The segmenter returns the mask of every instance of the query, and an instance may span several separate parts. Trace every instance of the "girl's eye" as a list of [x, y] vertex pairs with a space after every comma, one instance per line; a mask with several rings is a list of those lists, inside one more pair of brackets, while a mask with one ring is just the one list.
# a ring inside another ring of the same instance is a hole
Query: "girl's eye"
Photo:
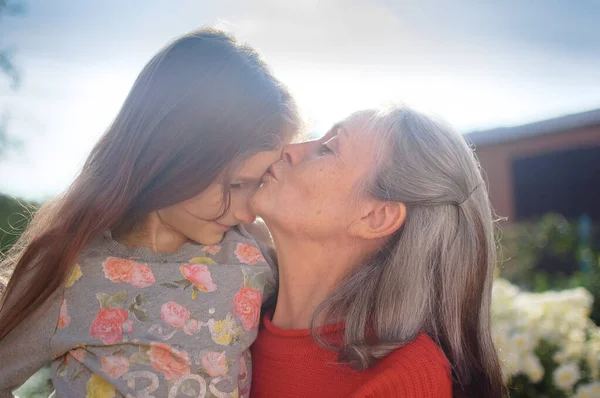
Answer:
[[320, 146], [318, 150], [319, 155], [324, 155], [329, 153], [333, 153], [333, 152], [328, 146], [324, 144], [320, 144]]
[[233, 189], [240, 189], [244, 186], [240, 183], [235, 183], [237, 184], [230, 184], [230, 188]]

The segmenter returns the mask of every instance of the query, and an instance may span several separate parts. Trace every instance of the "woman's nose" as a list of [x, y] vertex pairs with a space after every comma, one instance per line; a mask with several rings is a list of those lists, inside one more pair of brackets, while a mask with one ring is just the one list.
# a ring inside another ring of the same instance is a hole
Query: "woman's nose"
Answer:
[[288, 144], [283, 147], [282, 152], [281, 159], [290, 164], [294, 165], [299, 163], [303, 160], [305, 153], [305, 147], [306, 143], [302, 143], [298, 144]]

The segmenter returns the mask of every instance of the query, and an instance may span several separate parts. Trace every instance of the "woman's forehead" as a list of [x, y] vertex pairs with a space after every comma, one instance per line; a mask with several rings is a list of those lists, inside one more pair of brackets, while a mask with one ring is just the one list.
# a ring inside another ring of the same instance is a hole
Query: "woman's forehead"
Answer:
[[371, 131], [371, 123], [373, 115], [370, 111], [363, 111], [362, 112], [358, 112], [351, 115], [338, 124], [340, 132], [344, 135], [347, 140], [359, 140], [361, 141], [366, 138], [372, 136]]
[[368, 110], [356, 112], [339, 122], [333, 125], [319, 140], [323, 142], [327, 141], [335, 136], [339, 133], [346, 135], [354, 136], [366, 133], [369, 131], [369, 123], [374, 115], [373, 111]]

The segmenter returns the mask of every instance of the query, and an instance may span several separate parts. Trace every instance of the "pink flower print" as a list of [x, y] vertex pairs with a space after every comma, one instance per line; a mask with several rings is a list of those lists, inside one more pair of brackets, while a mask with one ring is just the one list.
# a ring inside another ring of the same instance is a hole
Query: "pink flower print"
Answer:
[[109, 279], [113, 282], [127, 282], [131, 279], [132, 269], [135, 262], [133, 261], [120, 258], [108, 257], [102, 265], [105, 277]]
[[151, 270], [147, 264], [143, 264], [130, 260], [120, 258], [110, 257], [103, 263], [103, 268], [105, 277], [116, 283], [121, 282], [125, 282], [130, 284], [134, 287], [143, 288], [150, 286], [155, 283], [155, 279]]
[[221, 250], [221, 246], [217, 245], [213, 245], [209, 246], [203, 246], [202, 249], [204, 252], [209, 254], [214, 255], [220, 252]]
[[63, 299], [60, 308], [59, 312], [58, 325], [59, 328], [64, 328], [68, 327], [71, 321], [71, 319], [69, 315], [68, 315], [66, 299]]
[[229, 369], [225, 352], [217, 353], [219, 352], [211, 352], [206, 354], [202, 358], [202, 366], [210, 376], [214, 377], [221, 376], [227, 373]]
[[262, 300], [262, 294], [260, 291], [247, 287], [243, 287], [234, 295], [234, 311], [241, 321], [245, 329], [249, 331], [257, 327], [259, 323]]
[[105, 356], [100, 359], [102, 371], [113, 378], [117, 379], [124, 375], [129, 369], [129, 362], [128, 358], [122, 355], [108, 355], [110, 356]]
[[264, 262], [265, 260], [263, 256], [258, 248], [252, 245], [248, 244], [238, 243], [234, 252], [239, 261], [243, 263], [253, 265], [259, 262]]
[[161, 308], [161, 316], [164, 322], [172, 326], [177, 328], [181, 328], [185, 326], [186, 320], [190, 318], [190, 312], [184, 307], [175, 302], [171, 301], [170, 302], [164, 303]]
[[119, 308], [107, 308], [105, 309], [100, 309], [90, 328], [90, 334], [91, 336], [102, 340], [104, 344], [116, 344], [122, 340], [124, 325], [125, 323], [125, 332], [128, 333], [132, 332], [131, 321], [128, 321], [128, 314], [126, 310]]
[[83, 362], [84, 361], [85, 353], [85, 349], [83, 348], [77, 348], [70, 350], [69, 353], [72, 356], [79, 362]]
[[186, 264], [188, 265], [180, 266], [180, 270], [183, 276], [194, 284], [198, 290], [205, 292], [211, 292], [216, 290], [217, 286], [213, 283], [211, 275], [206, 265], [202, 264]]
[[137, 262], [133, 269], [131, 278], [130, 283], [133, 287], [142, 288], [148, 287], [155, 283], [155, 279], [153, 274], [151, 270], [147, 264], [139, 264]]
[[188, 353], [184, 351], [177, 350], [167, 344], [151, 342], [148, 353], [152, 366], [157, 370], [163, 373], [166, 380], [169, 381], [175, 381], [182, 377], [190, 374], [190, 359]]

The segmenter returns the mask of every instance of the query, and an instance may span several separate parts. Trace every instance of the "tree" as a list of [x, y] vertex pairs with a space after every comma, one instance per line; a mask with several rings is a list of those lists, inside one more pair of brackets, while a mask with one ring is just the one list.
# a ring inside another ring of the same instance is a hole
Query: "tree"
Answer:
[[[12, 49], [7, 48], [4, 43], [0, 43], [0, 73], [4, 75], [8, 80], [10, 90], [16, 90], [20, 82], [20, 76], [17, 68], [13, 60], [13, 53]], [[25, 6], [23, 2], [19, 2], [8, 0], [0, 0], [0, 24], [4, 17], [9, 17], [22, 15], [25, 11]], [[4, 154], [9, 147], [14, 146], [17, 142], [10, 138], [7, 133], [8, 114], [5, 110], [0, 117], [0, 157]]]

